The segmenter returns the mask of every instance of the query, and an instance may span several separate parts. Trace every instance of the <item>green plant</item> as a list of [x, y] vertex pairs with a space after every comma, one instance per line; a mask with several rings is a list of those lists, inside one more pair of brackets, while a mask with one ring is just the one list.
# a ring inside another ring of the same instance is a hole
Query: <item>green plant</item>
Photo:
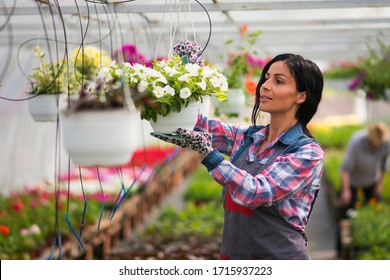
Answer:
[[344, 154], [343, 150], [327, 149], [326, 148], [325, 154], [324, 171], [324, 175], [331, 188], [339, 195], [341, 192], [341, 188], [340, 169], [342, 161]]
[[323, 71], [323, 74], [325, 78], [332, 79], [349, 79], [354, 77], [357, 76], [360, 70], [359, 66], [359, 62], [346, 62], [345, 61], [335, 64], [333, 64], [327, 69]]
[[153, 61], [153, 69], [140, 64], [123, 63], [123, 74], [126, 82], [132, 89], [132, 96], [136, 105], [141, 111], [141, 119], [156, 121], [158, 116], [167, 116], [171, 111], [180, 112], [182, 107], [187, 107], [189, 103], [201, 100], [205, 97], [209, 97], [214, 96], [218, 99], [223, 100], [227, 98], [228, 85], [225, 76], [221, 73], [219, 69], [209, 65], [203, 66], [193, 63], [184, 63], [185, 60], [177, 54], [173, 54], [167, 59]]
[[356, 211], [355, 215], [351, 219], [351, 223], [350, 228], [354, 246], [356, 247], [358, 259], [390, 259], [390, 219], [388, 218], [390, 215], [390, 205], [381, 203], [379, 204], [375, 203], [364, 206]]
[[74, 93], [79, 85], [77, 81], [78, 72], [69, 71], [69, 75], [67, 72], [67, 61], [62, 59], [57, 63], [47, 62], [45, 59], [46, 54], [40, 51], [39, 47], [35, 47], [34, 52], [35, 56], [39, 58], [39, 66], [33, 69], [33, 73], [28, 77], [32, 79], [31, 91], [29, 92], [32, 94], [55, 94], [68, 92], [68, 88], [70, 94]]
[[152, 236], [157, 234], [161, 237], [170, 238], [170, 239], [182, 236], [192, 236], [203, 237], [215, 235], [219, 236], [222, 234], [223, 222], [223, 208], [221, 204], [212, 202], [206, 203], [200, 206], [192, 202], [187, 202], [184, 209], [178, 210], [172, 207], [168, 207], [162, 210], [156, 222], [147, 226], [145, 230], [142, 234], [142, 236]]
[[[226, 66], [223, 70], [223, 74], [226, 76], [229, 88], [243, 88], [244, 80], [244, 76], [247, 74], [254, 74], [251, 68], [251, 58], [253, 61], [253, 57], [258, 55], [257, 51], [253, 49], [258, 37], [261, 35], [261, 31], [257, 31], [249, 33], [247, 33], [247, 29], [246, 25], [243, 25], [240, 30], [241, 36], [241, 45], [236, 46], [236, 50], [232, 52], [231, 47], [235, 41], [232, 39], [227, 40], [223, 43], [226, 49], [226, 54], [220, 58], [226, 60]], [[257, 66], [255, 70], [259, 74], [261, 74], [257, 71], [261, 71], [261, 65], [255, 65]]]
[[345, 148], [349, 140], [353, 133], [364, 128], [363, 124], [345, 124], [347, 125], [331, 126], [314, 126], [310, 128], [313, 135], [321, 145], [325, 148]]
[[206, 169], [201, 167], [199, 168], [192, 174], [191, 179], [185, 193], [184, 192], [184, 197], [185, 201], [193, 201], [196, 203], [212, 202], [212, 201], [216, 202], [221, 200], [221, 194], [222, 188], [219, 184], [212, 180]]

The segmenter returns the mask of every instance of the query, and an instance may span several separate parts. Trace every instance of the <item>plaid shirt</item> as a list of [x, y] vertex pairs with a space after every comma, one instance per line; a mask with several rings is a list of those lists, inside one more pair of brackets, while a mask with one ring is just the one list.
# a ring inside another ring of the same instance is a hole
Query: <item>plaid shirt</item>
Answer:
[[[259, 126], [255, 128], [256, 132], [251, 135], [253, 139], [248, 149], [244, 150], [243, 155], [239, 150], [244, 144], [244, 133], [251, 127], [245, 126], [238, 126], [216, 120], [209, 120], [206, 116], [200, 115], [194, 130], [199, 131], [207, 131], [212, 134], [214, 151], [206, 156], [202, 162], [207, 168], [211, 176], [229, 192], [234, 202], [245, 207], [253, 209], [260, 206], [269, 206], [273, 205], [285, 220], [300, 231], [304, 231], [316, 192], [320, 187], [320, 182], [323, 171], [324, 156], [322, 148], [316, 141], [305, 136], [300, 125], [296, 125], [267, 146], [260, 154], [258, 148], [267, 135], [268, 126]], [[223, 157], [220, 152], [229, 156], [231, 160], [238, 156], [245, 156], [247, 161], [256, 161], [261, 164], [265, 164], [274, 151], [278, 141], [291, 148], [290, 152], [278, 155], [272, 163], [259, 174], [252, 175], [244, 170], [238, 168], [231, 162]], [[297, 140], [303, 137], [307, 139], [303, 144], [299, 144]]]

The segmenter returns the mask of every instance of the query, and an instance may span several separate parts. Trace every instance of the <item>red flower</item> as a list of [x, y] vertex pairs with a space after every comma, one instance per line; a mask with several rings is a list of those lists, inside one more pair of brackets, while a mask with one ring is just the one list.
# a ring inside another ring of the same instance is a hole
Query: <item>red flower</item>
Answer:
[[23, 202], [19, 200], [11, 204], [11, 206], [15, 211], [15, 212], [19, 213], [23, 210], [25, 206]]
[[7, 235], [10, 233], [10, 229], [6, 226], [4, 225], [0, 225], [0, 233], [6, 236]]
[[245, 82], [245, 86], [248, 93], [251, 94], [255, 94], [256, 90], [257, 84], [255, 81], [251, 80], [246, 80]]
[[245, 22], [244, 24], [242, 24], [240, 28], [240, 32], [241, 38], [247, 37], [246, 36], [248, 30], [248, 26]]

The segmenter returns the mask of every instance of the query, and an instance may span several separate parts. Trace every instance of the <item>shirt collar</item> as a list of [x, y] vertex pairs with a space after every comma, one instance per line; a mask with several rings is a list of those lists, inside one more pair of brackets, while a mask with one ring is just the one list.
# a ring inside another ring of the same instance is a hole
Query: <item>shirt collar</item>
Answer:
[[303, 132], [302, 125], [301, 127], [300, 123], [298, 123], [284, 133], [282, 135], [279, 139], [279, 141], [286, 145], [290, 145], [298, 140], [299, 137], [302, 136]]
[[[286, 145], [290, 145], [294, 143], [303, 133], [303, 131], [302, 126], [298, 123], [297, 123], [279, 137], [278, 141]], [[263, 127], [257, 132], [252, 135], [253, 138], [255, 143], [264, 140], [268, 131], [269, 127], [269, 125]]]

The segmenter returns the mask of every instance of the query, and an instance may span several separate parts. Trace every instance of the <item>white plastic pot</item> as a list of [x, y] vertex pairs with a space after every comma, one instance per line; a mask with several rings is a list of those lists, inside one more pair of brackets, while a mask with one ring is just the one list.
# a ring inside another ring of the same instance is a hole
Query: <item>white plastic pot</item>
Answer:
[[40, 95], [33, 94], [29, 94], [28, 105], [30, 113], [34, 121], [41, 122], [53, 122], [57, 120], [57, 114], [66, 108], [67, 104], [66, 99], [68, 94], [63, 93], [59, 94], [38, 94]]
[[123, 109], [111, 109], [113, 110], [91, 111], [85, 111], [75, 112], [68, 115], [64, 114], [62, 118], [62, 123], [64, 143], [65, 147], [68, 152], [73, 163], [82, 166], [116, 166], [126, 164], [130, 161], [132, 155], [136, 148], [140, 146], [141, 136], [141, 120], [138, 112], [133, 112]]
[[210, 97], [204, 97], [203, 102], [199, 101], [191, 103], [186, 107], [182, 107], [180, 112], [170, 112], [166, 117], [158, 116], [156, 123], [151, 119], [150, 123], [154, 131], [157, 132], [169, 133], [174, 132], [179, 128], [191, 130], [193, 129], [197, 121], [199, 111], [204, 115], [209, 115], [210, 105]]

